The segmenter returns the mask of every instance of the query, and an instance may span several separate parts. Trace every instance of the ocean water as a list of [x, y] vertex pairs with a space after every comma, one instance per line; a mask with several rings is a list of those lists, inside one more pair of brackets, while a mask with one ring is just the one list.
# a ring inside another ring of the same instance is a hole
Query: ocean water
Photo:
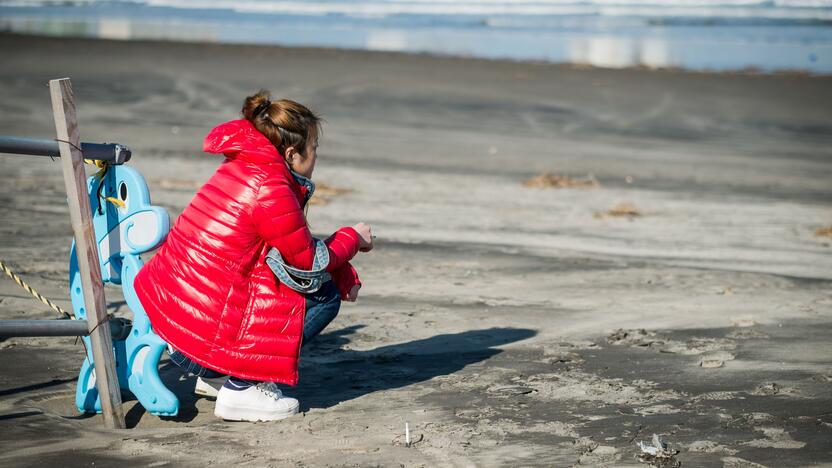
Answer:
[[727, 70], [755, 69], [760, 71], [799, 70], [820, 74], [832, 74], [832, 0], [378, 0], [372, 1], [350, 0], [57, 0], [0, 0], [0, 30], [9, 32], [131, 40], [139, 39], [332, 47], [580, 64], [614, 68], [633, 67]]

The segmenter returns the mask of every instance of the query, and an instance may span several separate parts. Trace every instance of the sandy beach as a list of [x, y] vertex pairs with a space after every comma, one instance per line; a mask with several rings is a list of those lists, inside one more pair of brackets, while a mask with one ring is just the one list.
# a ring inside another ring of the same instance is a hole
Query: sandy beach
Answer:
[[[162, 376], [183, 402], [178, 418], [156, 418], [134, 401], [124, 401], [129, 430], [106, 432], [100, 416], [79, 415], [74, 405], [75, 382], [84, 350], [70, 338], [13, 338], [0, 343], [0, 466], [643, 466], [636, 443], [658, 434], [675, 449], [681, 466], [750, 467], [832, 466], [832, 238], [821, 230], [832, 223], [832, 76], [599, 69], [541, 64], [318, 49], [62, 39], [0, 35], [0, 135], [55, 138], [47, 80], [71, 76], [83, 142], [120, 142], [134, 150], [131, 164], [146, 176], [153, 200], [175, 219], [222, 159], [201, 153], [202, 138], [214, 125], [237, 117], [243, 98], [261, 88], [309, 105], [326, 118], [314, 180], [344, 192], [320, 196], [309, 212], [310, 229], [320, 235], [364, 220], [378, 237], [375, 250], [354, 260], [364, 283], [358, 303], [344, 305], [336, 321], [303, 352], [299, 386], [284, 391], [300, 400], [302, 414], [277, 423], [228, 423], [213, 417], [213, 401], [191, 395], [194, 383], [165, 361]], [[68, 309], [68, 263], [71, 235], [60, 165], [48, 159], [1, 155], [0, 257], [36, 288]], [[0, 319], [49, 318], [56, 316], [7, 279], [0, 280]], [[106, 289], [114, 314], [130, 316], [117, 288]], [[523, 184], [548, 172], [550, 188]], [[409, 423], [413, 444], [404, 445], [405, 422]]]

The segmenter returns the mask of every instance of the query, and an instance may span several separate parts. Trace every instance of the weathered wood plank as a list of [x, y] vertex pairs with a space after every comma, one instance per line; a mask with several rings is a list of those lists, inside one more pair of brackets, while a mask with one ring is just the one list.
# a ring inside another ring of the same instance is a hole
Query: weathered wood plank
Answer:
[[119, 386], [116, 371], [110, 327], [105, 323], [107, 316], [106, 304], [87, 186], [76, 115], [74, 97], [69, 77], [49, 81], [55, 124], [73, 231], [76, 243], [76, 250], [84, 297], [94, 361], [97, 387], [101, 396], [102, 409], [106, 427], [124, 429], [125, 423]]

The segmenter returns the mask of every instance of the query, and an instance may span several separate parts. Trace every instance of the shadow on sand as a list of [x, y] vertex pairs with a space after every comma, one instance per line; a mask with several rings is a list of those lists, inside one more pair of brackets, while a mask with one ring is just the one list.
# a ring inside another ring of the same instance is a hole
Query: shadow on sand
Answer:
[[[370, 393], [397, 388], [425, 381], [438, 376], [452, 374], [473, 363], [483, 361], [503, 351], [494, 347], [530, 338], [537, 333], [531, 329], [493, 328], [438, 335], [429, 338], [362, 351], [341, 349], [352, 341], [348, 338], [364, 326], [356, 325], [320, 335], [302, 350], [299, 386], [287, 390], [287, 394], [300, 399], [302, 412], [312, 408], [327, 408]], [[196, 403], [199, 398], [192, 393], [195, 384], [193, 376], [185, 378], [176, 366], [166, 363], [159, 372], [168, 387], [180, 400], [179, 416], [164, 419], [180, 422], [190, 422], [198, 415]], [[127, 427], [135, 427], [145, 415], [144, 408], [136, 402], [126, 413]]]
[[494, 347], [530, 338], [537, 333], [531, 329], [493, 328], [438, 335], [429, 338], [362, 351], [334, 349], [349, 343], [347, 336], [362, 327], [354, 326], [320, 336], [303, 351], [301, 362], [301, 377], [298, 386], [287, 393], [298, 398], [304, 411], [310, 408], [326, 408], [374, 392], [402, 387], [456, 372], [473, 363], [483, 361], [503, 351]]

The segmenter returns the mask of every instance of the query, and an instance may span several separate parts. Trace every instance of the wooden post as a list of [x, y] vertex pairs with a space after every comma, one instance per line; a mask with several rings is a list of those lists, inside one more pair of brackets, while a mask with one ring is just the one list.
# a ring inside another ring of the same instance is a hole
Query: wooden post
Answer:
[[107, 319], [106, 304], [87, 186], [87, 182], [77, 123], [74, 97], [69, 77], [49, 81], [55, 125], [74, 236], [90, 335], [97, 387], [99, 392], [104, 420], [107, 427], [117, 429], [125, 429], [125, 422], [113, 351], [112, 337]]

